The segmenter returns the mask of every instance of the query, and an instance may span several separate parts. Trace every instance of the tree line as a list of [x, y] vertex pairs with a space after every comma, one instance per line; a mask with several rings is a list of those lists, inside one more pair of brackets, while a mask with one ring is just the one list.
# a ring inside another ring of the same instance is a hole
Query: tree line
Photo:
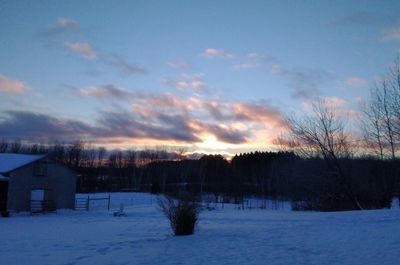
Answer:
[[[356, 157], [337, 155], [337, 161], [331, 161], [332, 157], [317, 156], [307, 157], [291, 151], [279, 152], [255, 152], [235, 155], [230, 161], [219, 155], [205, 155], [198, 159], [185, 159], [183, 155], [172, 151], [161, 150], [125, 151], [108, 151], [103, 148], [95, 148], [91, 145], [80, 142], [70, 144], [36, 145], [22, 145], [18, 152], [36, 154], [45, 153], [55, 161], [59, 162], [75, 170], [78, 175], [77, 192], [137, 191], [176, 194], [184, 191], [193, 194], [209, 194], [215, 202], [223, 202], [242, 203], [245, 198], [253, 196], [263, 199], [261, 207], [266, 208], [267, 200], [292, 200], [294, 210], [321, 210], [325, 211], [390, 207], [391, 199], [400, 193], [398, 160], [384, 159], [377, 157]], [[7, 144], [8, 148], [0, 151], [12, 151], [11, 147], [16, 143]], [[4, 139], [1, 146], [5, 145]]]

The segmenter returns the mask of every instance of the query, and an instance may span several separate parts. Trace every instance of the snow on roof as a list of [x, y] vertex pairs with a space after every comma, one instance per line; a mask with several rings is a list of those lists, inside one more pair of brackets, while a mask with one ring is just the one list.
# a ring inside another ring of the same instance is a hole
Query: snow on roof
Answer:
[[5, 153], [1, 153], [0, 156], [0, 173], [6, 173], [14, 170], [20, 167], [31, 163], [37, 160], [41, 159], [45, 157], [45, 155], [31, 155], [23, 154]]
[[0, 182], [3, 181], [8, 181], [9, 179], [10, 178], [4, 177], [4, 176], [0, 174]]

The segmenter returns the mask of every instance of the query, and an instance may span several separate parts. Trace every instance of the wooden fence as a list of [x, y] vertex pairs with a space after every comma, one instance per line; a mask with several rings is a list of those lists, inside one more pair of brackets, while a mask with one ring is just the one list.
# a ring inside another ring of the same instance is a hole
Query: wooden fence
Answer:
[[89, 211], [90, 207], [90, 202], [93, 201], [107, 201], [107, 209], [110, 210], [110, 205], [111, 197], [109, 194], [108, 197], [96, 198], [90, 198], [89, 194], [87, 197], [76, 198], [75, 201], [75, 210], [84, 210]]

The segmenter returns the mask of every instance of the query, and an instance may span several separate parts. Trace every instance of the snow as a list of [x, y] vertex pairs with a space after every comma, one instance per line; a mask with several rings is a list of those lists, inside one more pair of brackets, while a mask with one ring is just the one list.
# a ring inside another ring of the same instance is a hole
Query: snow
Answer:
[[9, 181], [9, 178], [6, 177], [0, 174], [0, 181]]
[[26, 165], [35, 161], [41, 159], [45, 157], [45, 155], [30, 155], [22, 154], [4, 153], [0, 153], [0, 173], [6, 173], [25, 165]]
[[[111, 193], [111, 210], [107, 211], [106, 205], [101, 201], [90, 211], [59, 210], [56, 214], [36, 215], [31, 216], [27, 213], [14, 214], [11, 218], [0, 218], [0, 236], [1, 240], [0, 255], [2, 264], [66, 264], [145, 264], [219, 264], [319, 264], [361, 264], [372, 265], [379, 264], [396, 265], [400, 259], [400, 212], [398, 201], [394, 203], [395, 209], [325, 213], [313, 212], [293, 212], [284, 207], [282, 210], [268, 210], [254, 209], [238, 210], [232, 205], [216, 205], [217, 210], [201, 212], [197, 232], [193, 236], [179, 237], [172, 236], [166, 219], [157, 209], [156, 196], [140, 193]], [[114, 217], [113, 212], [118, 210], [122, 202], [127, 217]], [[96, 194], [89, 197], [107, 197], [109, 194]], [[88, 195], [77, 195], [83, 197]]]

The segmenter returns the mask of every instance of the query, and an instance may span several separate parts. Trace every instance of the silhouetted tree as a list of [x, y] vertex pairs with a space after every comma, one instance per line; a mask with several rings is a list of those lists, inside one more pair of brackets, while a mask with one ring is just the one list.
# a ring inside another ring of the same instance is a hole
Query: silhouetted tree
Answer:
[[2, 140], [0, 142], [0, 153], [6, 153], [8, 149], [8, 145], [9, 145], [7, 141], [5, 140], [7, 139], [2, 138]]
[[344, 121], [338, 115], [335, 109], [329, 105], [327, 101], [323, 99], [319, 99], [313, 103], [312, 106], [313, 113], [309, 114], [305, 114], [303, 118], [288, 117], [287, 121], [288, 127], [292, 135], [299, 143], [300, 149], [302, 153], [311, 157], [315, 156], [323, 158], [327, 165], [330, 173], [328, 176], [334, 177], [337, 181], [345, 195], [353, 204], [355, 209], [363, 209], [355, 193], [349, 178], [346, 174], [341, 163], [341, 158], [350, 158], [351, 154], [351, 145], [348, 139], [349, 132], [345, 131]]

